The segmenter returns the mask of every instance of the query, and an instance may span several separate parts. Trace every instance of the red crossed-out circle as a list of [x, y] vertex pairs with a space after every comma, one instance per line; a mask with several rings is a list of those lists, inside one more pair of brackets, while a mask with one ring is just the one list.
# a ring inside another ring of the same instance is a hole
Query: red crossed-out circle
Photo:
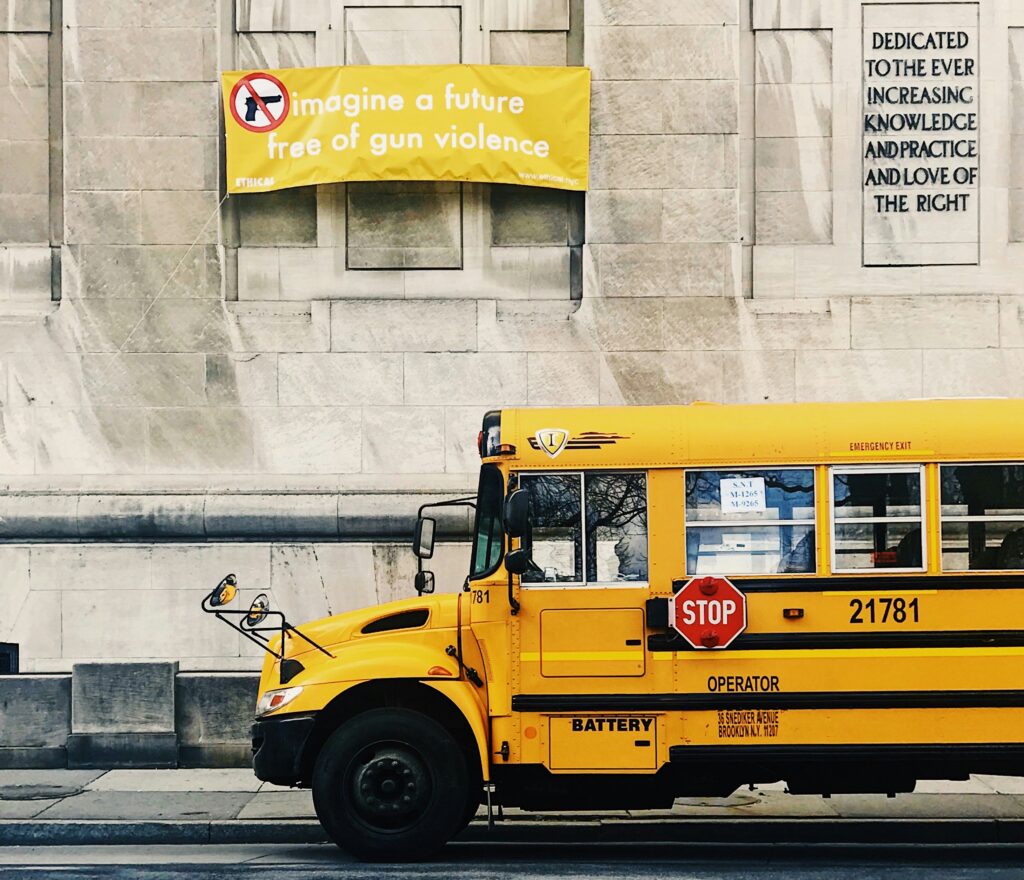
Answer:
[[[238, 125], [251, 132], [258, 133], [264, 133], [272, 131], [282, 124], [288, 114], [290, 107], [290, 96], [283, 83], [277, 78], [267, 73], [261, 72], [253, 72], [245, 75], [238, 80], [231, 91], [229, 99], [229, 106], [232, 116]], [[248, 122], [239, 113], [236, 101], [239, 92], [242, 88], [246, 89], [250, 97], [252, 97], [268, 122], [263, 124]], [[262, 96], [257, 92], [256, 81], [266, 81], [274, 85], [279, 91], [282, 97], [282, 108], [279, 115], [275, 116], [264, 101], [266, 95]]]

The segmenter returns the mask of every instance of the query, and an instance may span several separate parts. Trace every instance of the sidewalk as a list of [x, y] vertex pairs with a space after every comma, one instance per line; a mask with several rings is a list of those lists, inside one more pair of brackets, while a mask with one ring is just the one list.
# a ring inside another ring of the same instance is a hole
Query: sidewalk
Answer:
[[[738, 791], [728, 799], [679, 799], [671, 810], [594, 812], [557, 814], [505, 810], [503, 820], [488, 830], [484, 810], [459, 839], [546, 842], [614, 841], [853, 842], [924, 843], [982, 842], [1024, 843], [1024, 778], [977, 776], [963, 782], [921, 782], [916, 793], [889, 798], [882, 795], [837, 795], [831, 798], [786, 795], [781, 784]], [[249, 770], [116, 770], [112, 771], [0, 770], [0, 845], [164, 843], [308, 843], [326, 839], [314, 813], [310, 791], [285, 789], [259, 782]]]

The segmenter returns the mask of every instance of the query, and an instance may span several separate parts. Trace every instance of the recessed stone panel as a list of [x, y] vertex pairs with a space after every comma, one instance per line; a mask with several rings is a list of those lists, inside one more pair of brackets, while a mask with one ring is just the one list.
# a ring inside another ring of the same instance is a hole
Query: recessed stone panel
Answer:
[[980, 258], [980, 100], [978, 3], [930, 3], [865, 4], [863, 24], [863, 262], [865, 266], [976, 265]]

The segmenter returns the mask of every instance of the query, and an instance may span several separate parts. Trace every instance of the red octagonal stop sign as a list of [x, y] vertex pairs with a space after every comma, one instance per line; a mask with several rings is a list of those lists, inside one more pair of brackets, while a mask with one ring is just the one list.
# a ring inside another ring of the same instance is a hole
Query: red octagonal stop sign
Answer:
[[691, 578], [669, 601], [669, 624], [695, 649], [720, 649], [728, 647], [747, 627], [747, 612], [745, 595], [726, 578], [713, 576]]

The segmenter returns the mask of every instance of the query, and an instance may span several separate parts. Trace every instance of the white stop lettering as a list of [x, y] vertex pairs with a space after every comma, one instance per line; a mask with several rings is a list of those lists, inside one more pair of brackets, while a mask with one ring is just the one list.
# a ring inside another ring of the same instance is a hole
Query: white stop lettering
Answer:
[[682, 623], [689, 625], [698, 624], [723, 625], [728, 622], [737, 609], [737, 603], [730, 599], [721, 600], [703, 599], [695, 600], [689, 599], [682, 602]]

